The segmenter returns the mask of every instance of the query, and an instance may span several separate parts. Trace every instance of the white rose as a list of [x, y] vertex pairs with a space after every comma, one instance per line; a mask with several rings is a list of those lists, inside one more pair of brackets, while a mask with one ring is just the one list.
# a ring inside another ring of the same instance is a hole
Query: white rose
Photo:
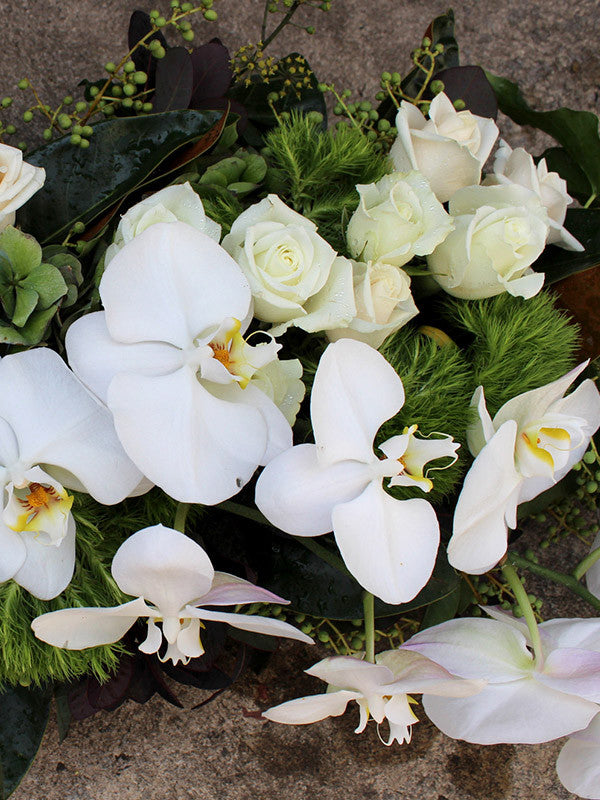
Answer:
[[301, 379], [303, 371], [301, 363], [297, 358], [287, 360], [274, 360], [257, 370], [252, 377], [251, 383], [257, 386], [266, 396], [270, 398], [284, 415], [290, 426], [294, 425], [300, 406], [305, 394], [305, 385]]
[[396, 118], [397, 137], [389, 153], [397, 171], [406, 172], [414, 168], [423, 173], [429, 181], [431, 188], [440, 202], [446, 202], [458, 189], [479, 183], [482, 168], [490, 153], [498, 135], [498, 129], [493, 120], [475, 115], [468, 110], [456, 111], [452, 102], [444, 93], [439, 93], [431, 102], [428, 119], [411, 103], [403, 100]]
[[230, 233], [224, 237], [222, 244], [240, 266], [250, 285], [254, 301], [254, 314], [259, 320], [276, 324], [271, 333], [279, 336], [292, 324], [310, 332], [314, 332], [348, 322], [354, 314], [354, 303], [352, 295], [352, 270], [346, 259], [337, 258], [334, 250], [317, 232], [316, 225], [284, 204], [278, 196], [272, 194], [242, 213], [233, 224]]
[[220, 237], [221, 226], [206, 216], [202, 201], [187, 181], [186, 183], [169, 186], [151, 195], [130, 208], [121, 218], [112, 243], [107, 249], [105, 257], [106, 266], [122, 247], [152, 225], [161, 222], [183, 222], [198, 230], [218, 242]]
[[0, 143], [0, 231], [15, 222], [15, 211], [27, 202], [29, 198], [43, 186], [45, 179], [45, 170], [23, 161], [22, 153], [19, 149]]
[[453, 228], [452, 220], [433, 193], [426, 178], [420, 172], [412, 171], [408, 173], [395, 173], [385, 176], [376, 183], [356, 186], [361, 201], [349, 222], [346, 235], [350, 254], [365, 261], [380, 261], [400, 267], [407, 263], [416, 255], [422, 256], [430, 254], [445, 238]]
[[568, 194], [566, 181], [555, 172], [548, 172], [546, 161], [542, 157], [536, 166], [531, 155], [522, 148], [513, 149], [502, 139], [495, 157], [493, 174], [487, 175], [483, 185], [503, 185], [518, 184], [536, 193], [547, 211], [549, 220], [548, 244], [555, 244], [566, 249], [582, 252], [584, 248], [576, 238], [563, 227], [568, 205], [572, 203], [572, 199]]
[[347, 327], [326, 331], [330, 341], [335, 341], [341, 338], [353, 338], [364, 342], [375, 348], [379, 347], [387, 337], [402, 327], [418, 313], [410, 289], [410, 278], [400, 267], [380, 262], [374, 263], [370, 261], [366, 263], [352, 261], [353, 268], [356, 315]]
[[456, 228], [428, 259], [429, 268], [440, 285], [450, 294], [462, 298], [475, 299], [493, 296], [505, 291], [528, 299], [538, 293], [544, 282], [544, 273], [535, 273], [529, 267], [543, 252], [548, 230], [548, 215], [536, 194], [516, 184], [504, 186], [474, 186], [459, 190], [450, 201], [450, 212], [453, 216]]

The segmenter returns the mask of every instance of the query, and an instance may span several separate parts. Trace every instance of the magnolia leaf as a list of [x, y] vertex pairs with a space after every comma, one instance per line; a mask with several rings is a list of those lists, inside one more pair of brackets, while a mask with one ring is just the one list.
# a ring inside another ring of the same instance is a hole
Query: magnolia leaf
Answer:
[[182, 47], [169, 48], [163, 59], [159, 61], [156, 71], [155, 84], [155, 92], [153, 100], [153, 112], [161, 112], [179, 109], [187, 109], [192, 96], [193, 74], [192, 60], [187, 50]]
[[547, 149], [536, 161], [544, 158], [550, 172], [557, 172], [567, 183], [567, 189], [569, 194], [583, 204], [586, 202], [592, 193], [591, 187], [588, 179], [582, 169], [572, 158], [564, 148], [554, 147]]
[[216, 111], [178, 110], [143, 116], [106, 120], [95, 125], [89, 148], [84, 150], [71, 145], [68, 136], [43, 146], [28, 156], [28, 161], [36, 166], [43, 165], [46, 171], [46, 183], [19, 211], [19, 224], [45, 243], [62, 240], [77, 220], [87, 225], [148, 180], [167, 158], [184, 145], [199, 140], [221, 120], [222, 114]]
[[493, 89], [486, 76], [484, 71], [480, 66], [461, 66], [448, 68], [436, 73], [435, 78], [444, 82], [444, 92], [453, 102], [460, 99], [465, 102], [465, 107], [474, 114], [484, 117], [488, 117], [495, 120], [498, 112], [498, 103]]
[[544, 272], [546, 276], [545, 286], [560, 281], [579, 272], [591, 269], [600, 265], [600, 209], [569, 209], [563, 226], [578, 239], [585, 248], [583, 252], [572, 251], [552, 245], [548, 246], [537, 261], [533, 265], [536, 271]]
[[1, 771], [0, 798], [7, 798], [16, 788], [28, 770], [39, 748], [49, 717], [50, 691], [17, 686], [6, 690], [0, 694], [0, 707], [2, 711], [0, 718], [0, 763]]
[[591, 112], [574, 110], [564, 107], [552, 111], [536, 112], [526, 103], [517, 84], [506, 79], [486, 72], [487, 77], [495, 92], [501, 111], [520, 125], [529, 125], [545, 132], [558, 141], [573, 160], [583, 170], [590, 183], [593, 194], [600, 194], [600, 150], [599, 121], [597, 116]]

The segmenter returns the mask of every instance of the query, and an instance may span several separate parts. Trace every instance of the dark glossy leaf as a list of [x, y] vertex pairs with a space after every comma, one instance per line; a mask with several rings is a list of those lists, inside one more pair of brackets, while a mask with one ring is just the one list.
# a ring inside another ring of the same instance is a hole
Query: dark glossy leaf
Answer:
[[545, 158], [549, 172], [557, 172], [567, 183], [568, 193], [583, 204], [587, 201], [592, 192], [590, 184], [588, 179], [583, 171], [567, 152], [564, 148], [553, 147], [547, 149], [536, 161]]
[[460, 99], [464, 101], [466, 108], [476, 115], [496, 119], [498, 111], [498, 103], [493, 89], [486, 77], [484, 70], [478, 66], [459, 66], [448, 68], [436, 73], [435, 78], [444, 82], [444, 93], [453, 101]]
[[560, 281], [567, 277], [585, 270], [591, 269], [600, 265], [600, 209], [568, 209], [564, 225], [568, 231], [574, 235], [586, 249], [582, 252], [575, 252], [552, 245], [548, 246], [533, 266], [536, 271], [546, 272], [546, 285]]
[[536, 112], [526, 103], [517, 84], [487, 72], [486, 74], [497, 96], [500, 110], [520, 125], [529, 125], [547, 133], [560, 143], [577, 165], [583, 170], [589, 181], [593, 192], [600, 195], [600, 139], [598, 126], [599, 122], [596, 115], [587, 111], [578, 111], [563, 107], [552, 111]]
[[450, 593], [427, 606], [421, 622], [420, 629], [424, 629], [447, 621], [454, 618], [458, 610], [461, 594], [461, 585], [458, 583]]
[[168, 158], [184, 145], [201, 140], [223, 116], [218, 111], [179, 110], [145, 116], [106, 120], [95, 125], [89, 148], [83, 150], [70, 144], [68, 136], [39, 148], [27, 158], [33, 164], [46, 169], [46, 183], [19, 211], [18, 223], [43, 243], [62, 240], [76, 220], [80, 220], [87, 225], [116, 204], [148, 179]]
[[[130, 50], [134, 48], [137, 43], [152, 31], [152, 24], [149, 16], [145, 11], [137, 10], [132, 13], [129, 24], [128, 37], [128, 46]], [[148, 76], [147, 87], [154, 87], [155, 74], [159, 60], [155, 59], [147, 48], [140, 46], [134, 52], [132, 58], [135, 64], [137, 70], [144, 71]], [[168, 53], [169, 46], [164, 36], [159, 30], [145, 40], [147, 44], [154, 40], [158, 40]]]
[[0, 798], [7, 798], [16, 788], [28, 770], [37, 752], [49, 718], [50, 690], [40, 690], [21, 686], [7, 689], [0, 694], [0, 779]]
[[68, 734], [72, 718], [68, 701], [68, 685], [61, 684], [55, 687], [54, 695], [56, 710], [56, 718], [59, 737], [59, 742], [63, 742]]
[[164, 58], [160, 60], [156, 70], [155, 85], [155, 93], [153, 99], [153, 109], [155, 113], [188, 108], [192, 96], [193, 76], [192, 60], [187, 50], [183, 46], [169, 49]]
[[[453, 12], [450, 8], [447, 12], [435, 18], [428, 27], [424, 35], [429, 37], [433, 45], [438, 44], [444, 44], [444, 52], [436, 58], [434, 77], [437, 77], [437, 73], [443, 70], [459, 66], [459, 50], [455, 35]], [[415, 66], [404, 78], [401, 83], [402, 90], [408, 97], [416, 97], [423, 85], [425, 79], [423, 71]], [[396, 115], [396, 107], [390, 98], [385, 98], [377, 109], [380, 117], [393, 121]]]
[[194, 49], [191, 54], [191, 60], [193, 68], [193, 81], [190, 107], [196, 108], [209, 98], [223, 98], [231, 85], [233, 74], [228, 50], [217, 38], [209, 42]]

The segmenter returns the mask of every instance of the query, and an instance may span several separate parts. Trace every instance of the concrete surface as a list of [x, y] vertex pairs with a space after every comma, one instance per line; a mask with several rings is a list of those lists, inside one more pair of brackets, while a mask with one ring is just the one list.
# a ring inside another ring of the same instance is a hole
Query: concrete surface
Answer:
[[[68, 739], [59, 746], [56, 726], [52, 721], [35, 764], [14, 796], [15, 800], [235, 800], [338, 800], [566, 800], [573, 797], [560, 786], [553, 769], [560, 742], [535, 747], [503, 745], [482, 748], [446, 739], [425, 720], [415, 726], [412, 744], [402, 747], [381, 747], [371, 726], [362, 736], [353, 736], [357, 713], [305, 727], [286, 727], [260, 721], [251, 713], [297, 695], [319, 691], [314, 681], [300, 672], [319, 657], [305, 647], [285, 644], [259, 678], [251, 674], [204, 709], [179, 711], [157, 698], [142, 707], [130, 703], [111, 715], [103, 714], [74, 725]], [[600, 75], [598, 3], [593, 0], [573, 0], [565, 5], [539, 0], [470, 0], [454, 3], [463, 63], [477, 63], [519, 82], [531, 103], [542, 110], [560, 104], [597, 111]], [[128, 17], [134, 8], [152, 9], [153, 3], [124, 0], [0, 0], [2, 43], [0, 50], [0, 95], [15, 94], [14, 83], [24, 75], [53, 100], [73, 91], [79, 78], [100, 76], [103, 63], [124, 53]], [[358, 96], [371, 97], [376, 90], [380, 71], [406, 68], [408, 51], [418, 42], [432, 16], [445, 10], [449, 0], [333, 0], [331, 14], [302, 10], [306, 24], [316, 23], [317, 33], [313, 38], [291, 30], [272, 46], [275, 56], [296, 48], [304, 52], [321, 79], [355, 89]], [[262, 6], [261, 0], [222, 0], [214, 4], [222, 19], [215, 25], [201, 24], [197, 30], [198, 43], [218, 35], [232, 48], [258, 36]], [[547, 613], [566, 616], [584, 613], [578, 603], [553, 590]], [[543, 146], [543, 137], [522, 132], [516, 140], [512, 126], [503, 127], [512, 144], [523, 143], [534, 150]], [[180, 690], [188, 709], [202, 698], [200, 691]]]

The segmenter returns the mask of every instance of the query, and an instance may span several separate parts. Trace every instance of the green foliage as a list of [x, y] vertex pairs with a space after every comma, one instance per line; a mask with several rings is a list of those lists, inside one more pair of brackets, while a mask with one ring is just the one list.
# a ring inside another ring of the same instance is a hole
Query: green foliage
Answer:
[[457, 330], [455, 336], [459, 338], [470, 337], [464, 342], [466, 358], [474, 370], [474, 387], [483, 385], [489, 412], [493, 416], [504, 403], [514, 396], [546, 384], [561, 377], [573, 366], [578, 342], [578, 328], [566, 313], [556, 308], [553, 294], [542, 292], [530, 299], [515, 298], [506, 293], [488, 299], [469, 301], [448, 298], [444, 300], [443, 314]]
[[221, 236], [228, 234], [233, 223], [242, 212], [244, 208], [237, 197], [225, 188], [205, 185], [196, 183], [192, 186], [202, 200], [203, 205], [206, 215], [211, 219], [219, 223], [222, 228]]
[[389, 171], [388, 161], [375, 150], [372, 143], [357, 128], [342, 126], [335, 132], [321, 130], [319, 124], [308, 117], [293, 113], [288, 120], [281, 120], [280, 125], [267, 135], [267, 147], [275, 170], [270, 170], [267, 177], [276, 182], [277, 190], [295, 210], [312, 220], [335, 249], [345, 249], [343, 217], [350, 215], [359, 201], [355, 185], [375, 182]]
[[50, 681], [66, 681], [92, 672], [100, 681], [105, 680], [117, 664], [123, 646], [119, 643], [77, 651], [64, 650], [50, 646], [36, 639], [30, 627], [32, 620], [43, 613], [69, 607], [105, 607], [119, 604], [129, 599], [117, 587], [110, 573], [112, 557], [124, 539], [139, 529], [156, 523], [171, 524], [177, 504], [157, 489], [142, 497], [130, 499], [112, 507], [102, 506], [86, 495], [75, 494], [73, 511], [77, 526], [77, 557], [75, 573], [70, 585], [60, 596], [50, 601], [38, 600], [12, 581], [0, 585], [0, 686], [24, 684], [42, 685]]
[[[441, 347], [431, 338], [406, 326], [388, 339], [380, 349], [402, 379], [405, 391], [406, 399], [403, 407], [395, 417], [384, 424], [379, 432], [378, 441], [384, 441], [392, 436], [402, 434], [405, 427], [417, 424], [419, 434], [424, 437], [437, 433], [452, 435], [462, 446], [458, 453], [459, 457], [455, 464], [441, 469], [450, 463], [450, 459], [441, 459], [428, 465], [435, 468], [429, 475], [434, 485], [426, 499], [434, 502], [449, 494], [458, 484], [468, 464], [464, 456], [466, 448], [466, 428], [470, 420], [469, 406], [473, 388], [473, 372], [468, 360], [458, 347], [451, 345]], [[390, 492], [400, 499], [425, 496], [421, 490], [395, 486]]]

